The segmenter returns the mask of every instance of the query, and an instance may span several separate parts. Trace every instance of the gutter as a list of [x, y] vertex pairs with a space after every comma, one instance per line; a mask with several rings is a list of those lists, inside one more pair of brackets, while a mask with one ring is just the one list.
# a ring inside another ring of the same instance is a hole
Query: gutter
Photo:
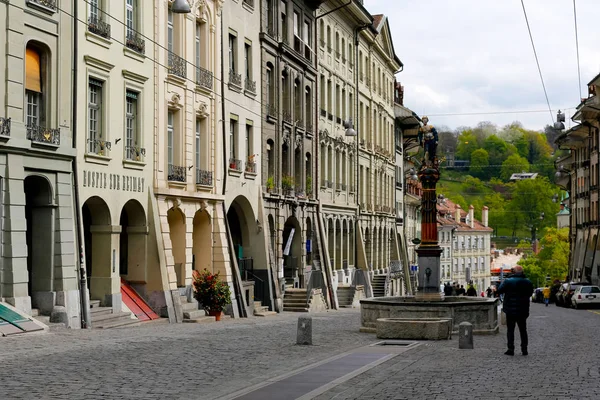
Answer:
[[[91, 320], [89, 298], [89, 293], [87, 283], [87, 274], [85, 265], [84, 248], [82, 234], [82, 222], [78, 180], [77, 157], [77, 153], [72, 160], [73, 182], [74, 202], [76, 225], [76, 246], [79, 247], [79, 276], [81, 311], [81, 323], [83, 329], [91, 329]], [[73, 3], [73, 14], [75, 17], [73, 20], [73, 46], [72, 107], [73, 111], [72, 126], [72, 146], [77, 152], [77, 107], [78, 78], [78, 0]]]

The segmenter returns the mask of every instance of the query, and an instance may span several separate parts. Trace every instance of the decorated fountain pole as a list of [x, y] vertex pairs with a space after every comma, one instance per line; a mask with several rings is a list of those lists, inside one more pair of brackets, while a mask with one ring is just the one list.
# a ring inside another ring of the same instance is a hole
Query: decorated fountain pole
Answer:
[[434, 127], [428, 124], [428, 117], [422, 117], [424, 125], [420, 128], [418, 137], [420, 145], [424, 148], [424, 157], [418, 172], [418, 177], [422, 187], [421, 212], [421, 242], [416, 250], [418, 257], [418, 284], [415, 300], [426, 301], [443, 301], [443, 294], [440, 290], [440, 258], [442, 251], [438, 243], [437, 216], [437, 201], [436, 186], [440, 176], [439, 161], [436, 154], [438, 139], [438, 134]]

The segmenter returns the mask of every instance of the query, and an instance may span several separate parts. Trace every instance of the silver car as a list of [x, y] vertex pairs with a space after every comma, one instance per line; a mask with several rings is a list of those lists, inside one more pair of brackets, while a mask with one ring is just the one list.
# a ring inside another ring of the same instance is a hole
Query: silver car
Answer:
[[579, 286], [574, 292], [571, 301], [572, 307], [576, 309], [585, 306], [589, 306], [600, 305], [600, 287], [596, 286]]

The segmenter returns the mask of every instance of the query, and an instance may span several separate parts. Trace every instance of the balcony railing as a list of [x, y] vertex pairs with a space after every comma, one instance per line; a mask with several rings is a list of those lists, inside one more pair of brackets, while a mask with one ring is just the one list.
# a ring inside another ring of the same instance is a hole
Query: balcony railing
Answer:
[[276, 33], [275, 28], [272, 24], [269, 24], [267, 27], [267, 33], [270, 37], [274, 38], [276, 37]]
[[147, 149], [136, 146], [125, 146], [125, 153], [126, 159], [136, 161], [143, 161], [146, 154], [146, 150]]
[[326, 180], [326, 187], [330, 189], [333, 188], [333, 183], [332, 181]]
[[375, 206], [375, 212], [381, 212], [382, 210], [382, 206], [377, 204]]
[[168, 166], [168, 179], [169, 181], [180, 182], [186, 182], [186, 174], [187, 168], [183, 166], [177, 166], [170, 164]]
[[266, 110], [267, 116], [273, 118], [277, 118], [277, 111], [276, 106], [271, 104], [267, 104], [266, 106]]
[[28, 5], [29, 4], [33, 4], [42, 6], [51, 10], [56, 11], [57, 7], [57, 1], [55, 0], [27, 0]]
[[246, 163], [245, 172], [249, 173], [256, 174], [257, 168], [256, 162], [252, 162], [248, 161]]
[[230, 158], [229, 163], [229, 168], [230, 170], [239, 171], [241, 172], [242, 170], [242, 161], [238, 159], [232, 158]]
[[338, 182], [336, 184], [336, 189], [337, 191], [341, 191], [342, 189], [342, 183]]
[[229, 72], [229, 84], [232, 84], [241, 88], [242, 84], [242, 79], [241, 74], [237, 74], [235, 71], [230, 69]]
[[60, 129], [55, 129], [47, 128], [35, 125], [28, 125], [27, 130], [26, 137], [33, 142], [51, 144], [56, 145], [60, 145]]
[[110, 40], [111, 34], [111, 26], [107, 23], [96, 17], [88, 17], [88, 29], [90, 32]]
[[243, 4], [244, 3], [253, 8], [254, 8], [254, 0], [243, 0]]
[[212, 171], [205, 171], [200, 169], [196, 169], [196, 184], [206, 186], [212, 186], [213, 184], [213, 175]]
[[185, 79], [187, 74], [187, 65], [185, 59], [179, 56], [172, 52], [168, 52], [168, 73], [178, 76]]
[[245, 90], [252, 93], [256, 93], [256, 81], [253, 81], [247, 78], [245, 80]]
[[320, 109], [320, 116], [325, 117], [327, 116], [327, 111], [323, 109]]
[[282, 114], [283, 120], [284, 121], [290, 123], [292, 123], [292, 116], [290, 111], [286, 110], [284, 110]]
[[313, 124], [310, 122], [306, 124], [306, 132], [309, 133], [313, 133], [314, 131]]
[[213, 73], [201, 67], [196, 67], [196, 84], [199, 86], [204, 88], [208, 90], [212, 90], [213, 86]]
[[11, 120], [10, 118], [0, 117], [0, 136], [10, 136]]
[[127, 47], [141, 54], [145, 54], [145, 40], [137, 33], [131, 32], [127, 34], [126, 41], [126, 47]]
[[111, 142], [100, 139], [88, 139], [88, 153], [96, 154], [102, 156], [107, 156], [109, 151], [110, 151], [112, 146]]
[[305, 127], [304, 121], [302, 119], [298, 119], [296, 123], [296, 127], [299, 129], [304, 129]]

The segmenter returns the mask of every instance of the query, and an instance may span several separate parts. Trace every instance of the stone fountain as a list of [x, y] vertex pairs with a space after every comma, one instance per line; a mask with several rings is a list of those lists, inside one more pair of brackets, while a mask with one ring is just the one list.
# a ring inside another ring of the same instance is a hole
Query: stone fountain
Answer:
[[437, 133], [431, 125], [427, 125], [428, 120], [424, 117], [425, 126], [420, 129], [419, 140], [425, 151], [425, 156], [417, 174], [423, 190], [421, 212], [421, 223], [422, 239], [416, 251], [418, 255], [418, 282], [416, 295], [412, 296], [370, 298], [361, 300], [361, 332], [377, 333], [378, 338], [393, 339], [448, 339], [452, 333], [458, 333], [459, 323], [468, 322], [472, 324], [474, 334], [493, 334], [499, 332], [498, 313], [499, 300], [495, 298], [487, 298], [456, 296], [445, 296], [440, 290], [440, 256], [442, 252], [438, 242], [437, 217], [437, 201], [436, 186], [440, 176], [439, 163], [435, 153], [437, 145]]

